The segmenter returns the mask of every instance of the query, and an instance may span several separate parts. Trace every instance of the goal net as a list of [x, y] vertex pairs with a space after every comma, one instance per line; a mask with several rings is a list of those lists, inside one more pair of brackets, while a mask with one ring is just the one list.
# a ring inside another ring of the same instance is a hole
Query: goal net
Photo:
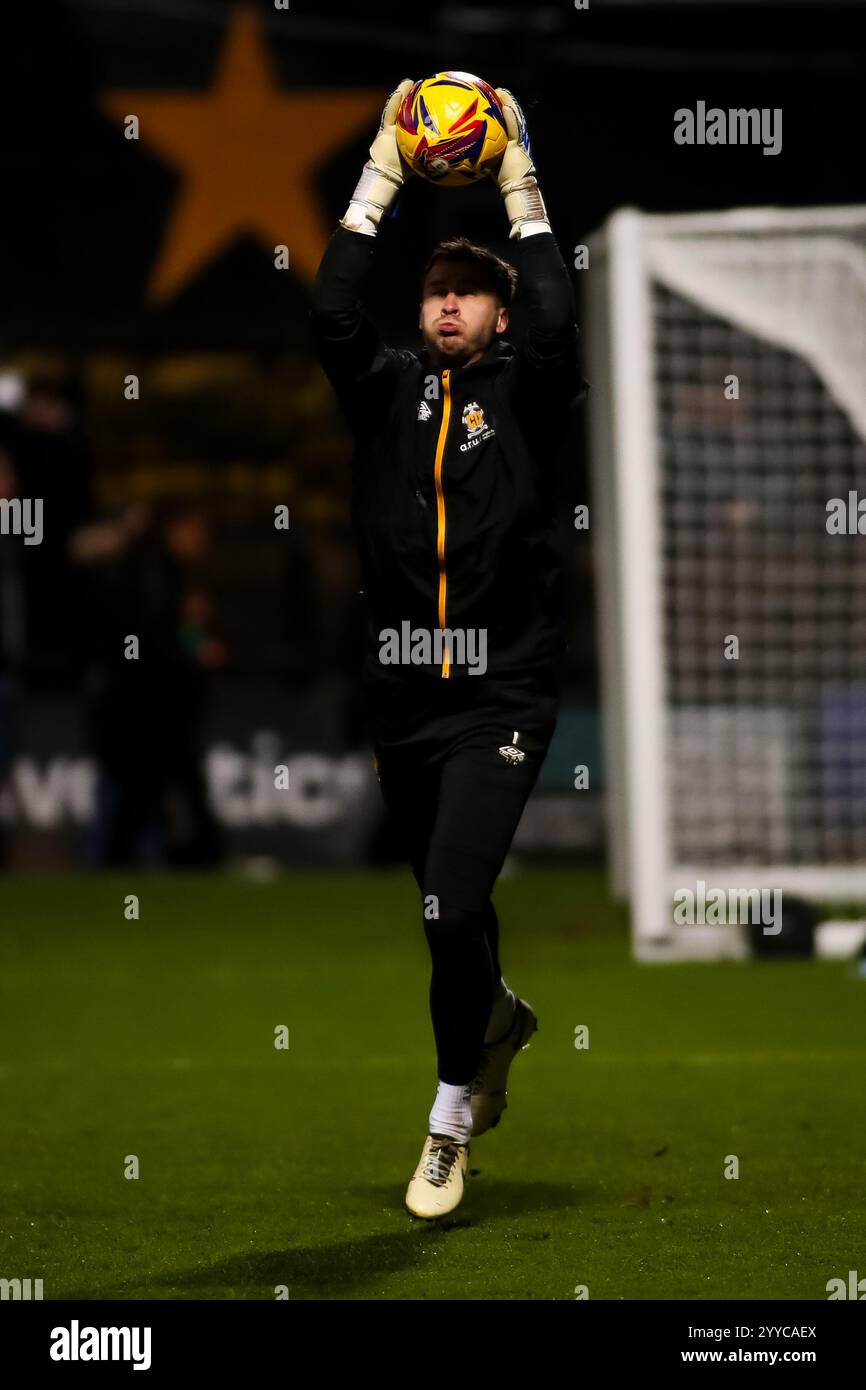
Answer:
[[748, 950], [742, 918], [709, 914], [706, 924], [689, 917], [688, 902], [718, 890], [729, 899], [757, 889], [828, 901], [866, 902], [866, 207], [797, 210], [763, 209], [660, 217], [622, 209], [591, 241], [585, 318], [590, 355], [594, 548], [597, 566], [608, 798], [608, 838], [614, 887], [631, 903], [634, 950], [637, 959], [740, 956]]

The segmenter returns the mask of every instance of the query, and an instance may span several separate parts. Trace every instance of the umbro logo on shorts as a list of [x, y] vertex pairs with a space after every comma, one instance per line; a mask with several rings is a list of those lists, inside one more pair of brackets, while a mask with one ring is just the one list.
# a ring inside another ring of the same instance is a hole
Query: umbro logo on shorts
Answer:
[[508, 762], [513, 765], [518, 764], [524, 760], [526, 755], [524, 751], [519, 749], [515, 746], [519, 738], [519, 734], [516, 730], [513, 735], [513, 744], [502, 746], [498, 750], [500, 755]]

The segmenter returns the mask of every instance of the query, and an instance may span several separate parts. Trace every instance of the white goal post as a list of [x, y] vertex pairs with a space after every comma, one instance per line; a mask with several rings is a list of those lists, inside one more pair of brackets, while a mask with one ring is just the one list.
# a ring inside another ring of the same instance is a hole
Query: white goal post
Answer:
[[[593, 534], [596, 569], [607, 785], [608, 844], [614, 891], [630, 900], [634, 954], [638, 960], [743, 957], [749, 948], [742, 925], [675, 925], [673, 895], [700, 885], [733, 893], [774, 889], [819, 901], [866, 902], [866, 206], [804, 209], [738, 209], [715, 213], [656, 215], [621, 209], [590, 239], [583, 314], [589, 353]], [[858, 499], [863, 498], [863, 531], [857, 531]]]

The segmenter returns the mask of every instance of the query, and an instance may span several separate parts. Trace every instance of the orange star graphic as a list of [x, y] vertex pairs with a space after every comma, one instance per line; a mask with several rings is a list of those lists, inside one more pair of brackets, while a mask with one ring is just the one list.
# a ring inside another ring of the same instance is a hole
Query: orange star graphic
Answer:
[[254, 12], [245, 7], [233, 10], [211, 90], [201, 95], [152, 91], [108, 92], [102, 99], [103, 109], [122, 123], [129, 114], [139, 117], [139, 138], [184, 175], [184, 182], [146, 292], [150, 301], [163, 301], [243, 233], [256, 235], [272, 257], [275, 245], [287, 245], [291, 268], [311, 280], [331, 230], [325, 225], [315, 192], [313, 176], [318, 166], [359, 128], [369, 128], [371, 139], [386, 96], [380, 89], [287, 93], [278, 88]]

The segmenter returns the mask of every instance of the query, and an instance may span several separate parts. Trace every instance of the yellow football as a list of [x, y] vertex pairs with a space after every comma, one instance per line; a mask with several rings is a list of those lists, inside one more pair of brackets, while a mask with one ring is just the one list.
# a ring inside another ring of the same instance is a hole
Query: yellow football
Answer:
[[457, 71], [445, 71], [415, 83], [402, 102], [396, 121], [396, 138], [401, 155], [416, 173], [435, 183], [451, 186], [465, 185], [496, 173], [509, 139], [502, 105], [494, 89], [475, 75]]

